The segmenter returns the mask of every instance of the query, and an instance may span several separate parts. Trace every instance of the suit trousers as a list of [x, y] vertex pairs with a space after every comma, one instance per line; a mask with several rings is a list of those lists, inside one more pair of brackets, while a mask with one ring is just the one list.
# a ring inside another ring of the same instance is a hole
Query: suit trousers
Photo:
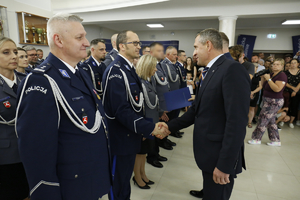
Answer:
[[234, 184], [234, 178], [231, 174], [229, 178], [231, 182], [225, 185], [216, 184], [213, 179], [213, 174], [206, 172], [202, 171], [203, 181], [203, 191], [204, 197], [203, 195], [203, 200], [229, 200], [231, 195]]
[[113, 185], [109, 194], [109, 199], [112, 200], [130, 200], [131, 189], [130, 184], [130, 179], [132, 175], [135, 161], [136, 154], [132, 155], [117, 155], [113, 156], [113, 167], [112, 171], [113, 175]]
[[157, 159], [159, 155], [159, 147], [158, 143], [160, 139], [159, 139], [155, 137], [154, 140], [155, 146], [154, 144], [154, 149], [151, 149], [153, 150], [149, 152], [147, 156], [147, 160], [148, 162], [152, 162], [156, 160], [157, 160]]

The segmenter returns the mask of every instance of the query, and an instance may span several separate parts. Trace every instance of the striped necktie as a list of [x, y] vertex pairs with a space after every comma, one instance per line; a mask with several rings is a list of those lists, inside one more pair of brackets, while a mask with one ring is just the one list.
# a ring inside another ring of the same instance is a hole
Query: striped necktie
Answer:
[[203, 71], [202, 70], [202, 74], [200, 82], [200, 88], [202, 84], [207, 73], [209, 69], [208, 67], [205, 67]]

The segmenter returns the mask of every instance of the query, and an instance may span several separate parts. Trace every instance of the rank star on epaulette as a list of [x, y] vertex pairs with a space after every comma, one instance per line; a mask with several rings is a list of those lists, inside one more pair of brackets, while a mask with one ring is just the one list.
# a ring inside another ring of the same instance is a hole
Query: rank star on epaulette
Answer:
[[11, 105], [9, 101], [7, 101], [3, 102], [3, 103], [6, 108], [10, 108], [11, 106]]

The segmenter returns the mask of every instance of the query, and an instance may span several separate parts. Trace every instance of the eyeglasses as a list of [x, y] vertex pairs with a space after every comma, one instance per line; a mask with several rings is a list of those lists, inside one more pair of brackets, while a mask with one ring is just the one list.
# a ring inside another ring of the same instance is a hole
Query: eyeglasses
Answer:
[[142, 46], [142, 42], [135, 41], [131, 42], [123, 43], [124, 44], [133, 44], [134, 46], [138, 46], [139, 44], [140, 48]]
[[27, 55], [32, 57], [34, 56], [37, 56], [37, 54], [31, 54]]

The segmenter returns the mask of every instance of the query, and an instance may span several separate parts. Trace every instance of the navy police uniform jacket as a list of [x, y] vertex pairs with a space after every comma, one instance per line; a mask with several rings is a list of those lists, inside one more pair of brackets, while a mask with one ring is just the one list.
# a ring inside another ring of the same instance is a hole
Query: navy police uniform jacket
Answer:
[[135, 71], [134, 67], [131, 67], [129, 63], [122, 57], [119, 54], [117, 57], [105, 71], [103, 78], [103, 89], [104, 91], [102, 100], [107, 117], [110, 130], [109, 134], [111, 143], [111, 149], [112, 155], [128, 155], [137, 154], [140, 150], [142, 137], [148, 138], [152, 138], [151, 134], [155, 128], [155, 124], [146, 120], [143, 116], [143, 98], [141, 82]]
[[[19, 139], [19, 146], [21, 159], [23, 163], [29, 183], [31, 200], [67, 200], [82, 199], [97, 200], [105, 194], [107, 194], [111, 185], [111, 180], [109, 146], [108, 135], [105, 127], [106, 125], [105, 113], [89, 78], [83, 70], [79, 68], [79, 74], [73, 74], [69, 68], [59, 59], [51, 53], [50, 53], [46, 60], [36, 69], [23, 80], [18, 90], [19, 109], [17, 111], [17, 117], [16, 128]], [[95, 133], [90, 133], [79, 128], [72, 122], [59, 102], [55, 102], [54, 91], [50, 85], [47, 75], [55, 81], [64, 96], [66, 103], [74, 112], [69, 114], [79, 123], [83, 122], [87, 128], [91, 129], [95, 122], [95, 113], [98, 109], [102, 115], [101, 126]]]
[[174, 66], [174, 64], [167, 58], [165, 58], [161, 63], [162, 67], [164, 70], [167, 76], [168, 81], [170, 86], [170, 91], [176, 90], [180, 88], [180, 80], [178, 68]]
[[89, 59], [88, 59], [79, 65], [79, 67], [86, 71], [88, 75], [92, 81], [94, 87], [98, 93], [98, 94], [102, 95], [102, 77], [106, 68], [105, 64], [102, 61], [99, 66], [98, 66], [96, 62], [92, 56], [90, 56]]
[[170, 88], [168, 80], [166, 77], [167, 77], [167, 73], [164, 70], [161, 63], [157, 63], [157, 67], [156, 65], [157, 70], [154, 75], [154, 76], [151, 77], [153, 85], [156, 89], [157, 95], [158, 95], [159, 103], [160, 108], [165, 111], [167, 110], [166, 103], [164, 97], [164, 93], [166, 93], [170, 91]]
[[112, 62], [115, 60], [118, 55], [118, 51], [117, 50], [113, 48], [110, 52], [106, 54], [105, 59], [103, 63], [106, 65], [104, 66], [109, 66], [111, 63]]
[[[19, 154], [18, 145], [18, 140], [16, 136], [15, 129], [15, 124], [14, 120], [16, 113], [17, 102], [16, 100], [17, 96], [15, 92], [8, 85], [0, 75], [0, 115], [2, 119], [0, 119], [0, 165], [12, 164], [21, 162]], [[19, 85], [21, 81], [26, 75], [22, 73], [15, 71], [17, 85]]]
[[176, 67], [179, 74], [180, 80], [180, 88], [184, 88], [187, 87], [186, 78], [186, 70], [185, 70], [183, 65], [179, 62], [177, 61], [174, 66]]

